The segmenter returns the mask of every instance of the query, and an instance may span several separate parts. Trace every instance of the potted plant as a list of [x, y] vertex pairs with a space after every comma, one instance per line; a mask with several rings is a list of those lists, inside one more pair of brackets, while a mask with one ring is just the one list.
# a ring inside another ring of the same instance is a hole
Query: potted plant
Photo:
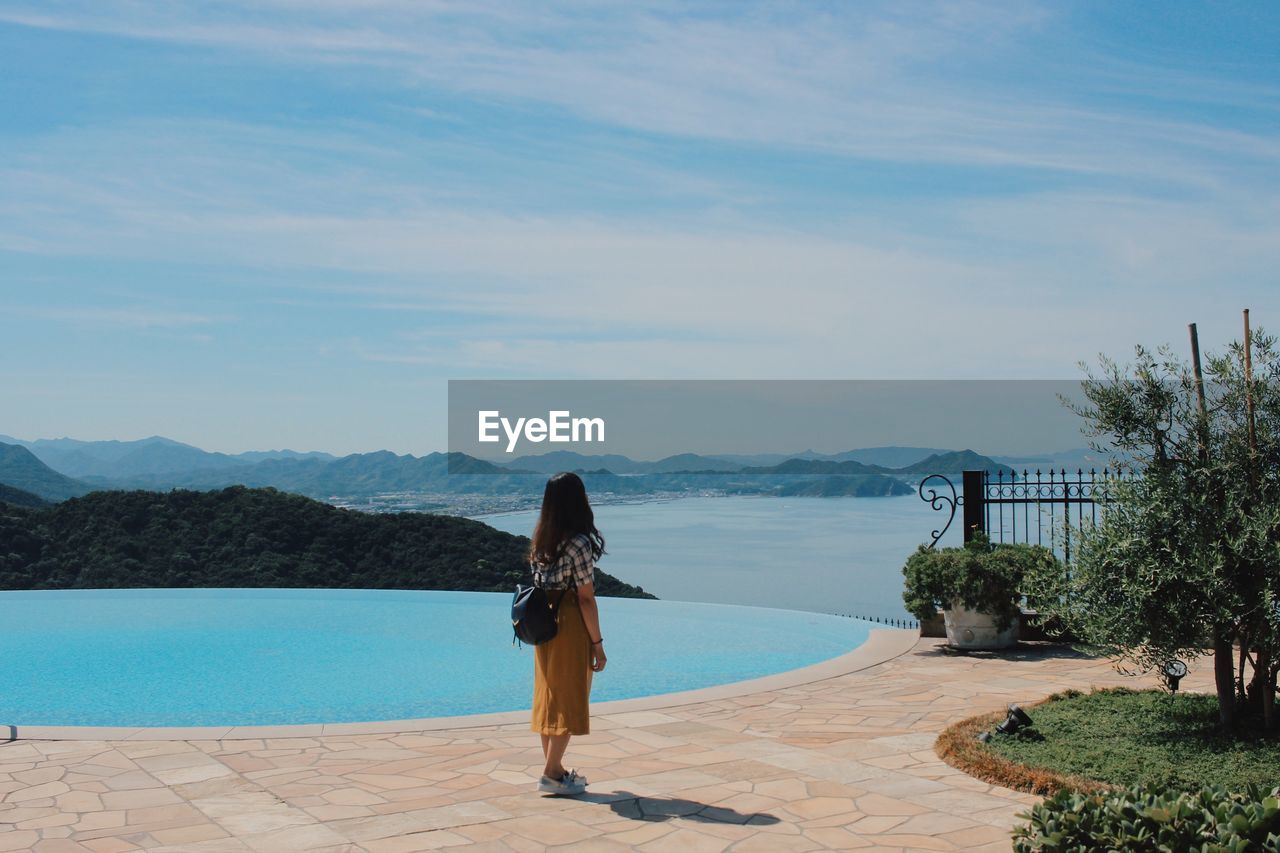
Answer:
[[968, 649], [992, 649], [1010, 646], [1017, 641], [1023, 578], [1039, 565], [1056, 558], [1044, 547], [1019, 544], [993, 544], [980, 533], [962, 547], [936, 550], [923, 545], [908, 558], [903, 570], [905, 581], [904, 600], [907, 610], [923, 622], [942, 609], [948, 642], [952, 647]]

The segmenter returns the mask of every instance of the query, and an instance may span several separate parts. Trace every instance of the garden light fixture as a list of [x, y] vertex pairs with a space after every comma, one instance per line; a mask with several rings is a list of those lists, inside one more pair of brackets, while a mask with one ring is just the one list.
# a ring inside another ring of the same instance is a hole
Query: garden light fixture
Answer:
[[1011, 704], [1008, 710], [1008, 714], [1005, 720], [996, 726], [996, 731], [1002, 734], [1009, 735], [1013, 734], [1023, 727], [1031, 727], [1033, 724], [1031, 717], [1016, 704]]
[[1172, 693], [1176, 693], [1179, 688], [1179, 682], [1188, 673], [1188, 668], [1186, 663], [1180, 660], [1174, 660], [1166, 661], [1162, 668], [1162, 675], [1166, 686]]

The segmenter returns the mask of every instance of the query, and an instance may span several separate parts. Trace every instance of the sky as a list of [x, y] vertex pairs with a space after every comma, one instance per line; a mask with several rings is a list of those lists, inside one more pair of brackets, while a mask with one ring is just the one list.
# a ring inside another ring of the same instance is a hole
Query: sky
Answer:
[[445, 447], [448, 379], [1064, 379], [1102, 352], [1124, 358], [1136, 343], [1186, 345], [1186, 323], [1196, 321], [1208, 350], [1236, 338], [1245, 306], [1259, 326], [1280, 326], [1280, 7], [1269, 3], [968, 2], [501, 2], [497, 0], [226, 0], [159, 4], [129, 0], [0, 0], [0, 432], [22, 438], [128, 439], [160, 434], [222, 452], [274, 448], [425, 453]]

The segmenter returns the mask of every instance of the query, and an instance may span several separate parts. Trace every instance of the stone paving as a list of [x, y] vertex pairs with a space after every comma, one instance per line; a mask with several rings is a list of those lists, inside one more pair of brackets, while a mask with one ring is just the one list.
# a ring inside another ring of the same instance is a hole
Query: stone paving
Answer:
[[[1120, 676], [1104, 661], [1080, 657], [1060, 648], [1028, 646], [1007, 653], [959, 656], [943, 653], [937, 640], [921, 640], [904, 655], [860, 672], [768, 692], [654, 710], [596, 716], [592, 735], [573, 740], [569, 759], [591, 779], [590, 794], [578, 799], [545, 798], [532, 791], [543, 760], [536, 739], [523, 724], [394, 734], [195, 741], [15, 741], [0, 744], [0, 850], [85, 851], [104, 853], [142, 849], [185, 851], [412, 851], [465, 846], [494, 851], [577, 850], [781, 851], [822, 849], [907, 850], [1007, 850], [1014, 816], [1036, 798], [979, 782], [943, 764], [932, 751], [936, 733], [953, 721], [1016, 701], [1029, 702], [1068, 687], [1153, 683]], [[1209, 680], [1197, 669], [1184, 686], [1204, 690]]]

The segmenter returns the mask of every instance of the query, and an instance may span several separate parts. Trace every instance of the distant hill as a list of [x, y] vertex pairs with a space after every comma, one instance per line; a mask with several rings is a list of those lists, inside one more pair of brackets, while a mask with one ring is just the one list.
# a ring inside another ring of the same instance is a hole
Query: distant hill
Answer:
[[210, 489], [238, 485], [275, 488], [317, 498], [326, 498], [336, 495], [365, 495], [401, 491], [431, 491], [450, 494], [501, 494], [542, 488], [546, 476], [533, 472], [510, 470], [461, 454], [432, 453], [422, 457], [379, 451], [374, 453], [354, 454], [330, 460], [316, 457], [267, 459], [250, 465], [143, 475], [120, 479], [92, 479], [94, 483], [104, 487], [157, 489], [178, 488]]
[[287, 449], [279, 450], [257, 451], [249, 451], [236, 454], [232, 454], [233, 458], [252, 463], [270, 459], [307, 459], [332, 460], [338, 457], [329, 453], [318, 451], [311, 451], [301, 452]]
[[[217, 491], [98, 492], [42, 509], [0, 508], [0, 589], [26, 589], [158, 587], [289, 587], [471, 590], [508, 592], [526, 575], [528, 538], [514, 536], [469, 519], [416, 513], [376, 515], [340, 509], [307, 498], [270, 489], [235, 487]], [[601, 595], [652, 598], [649, 594], [606, 573], [597, 572], [597, 589]]]
[[[653, 461], [638, 461], [619, 454], [592, 455], [566, 451], [527, 455], [495, 463], [456, 453], [431, 453], [421, 457], [384, 451], [343, 456], [282, 450], [226, 454], [208, 452], [158, 435], [143, 440], [90, 442], [65, 438], [22, 443], [61, 474], [74, 474], [81, 482], [75, 489], [52, 490], [44, 496], [54, 499], [95, 489], [217, 489], [235, 485], [275, 488], [323, 500], [401, 493], [443, 496], [438, 504], [449, 505], [444, 496], [513, 498], [526, 502], [536, 501], [548, 475], [565, 469], [582, 473], [592, 491], [626, 498], [697, 493], [876, 496], [902, 494], [901, 484], [936, 472], [956, 476], [967, 467], [1001, 470], [999, 462], [970, 451], [950, 451], [928, 454], [929, 448], [896, 446], [857, 449], [837, 454], [820, 454], [810, 450], [794, 455], [725, 456], [684, 453]], [[883, 464], [915, 459], [906, 465]]]
[[877, 466], [885, 468], [899, 469], [911, 466], [931, 456], [940, 456], [954, 451], [947, 449], [900, 446], [886, 446], [852, 450], [827, 457], [818, 457], [839, 461], [854, 461], [870, 466]]
[[640, 472], [656, 474], [681, 472], [726, 471], [736, 471], [744, 467], [737, 463], [715, 457], [689, 453], [685, 453], [666, 457], [651, 463], [645, 463]]
[[57, 501], [86, 494], [92, 490], [91, 486], [68, 477], [53, 470], [33, 455], [27, 448], [10, 444], [0, 444], [0, 482], [48, 501]]
[[39, 508], [48, 506], [49, 502], [32, 493], [0, 483], [0, 503], [5, 503], [15, 506], [31, 508]]
[[211, 453], [189, 445], [159, 436], [133, 441], [83, 441], [69, 438], [43, 439], [23, 443], [36, 457], [58, 471], [73, 477], [126, 477], [141, 473], [174, 472], [200, 467], [233, 466], [241, 464], [223, 454]]
[[846, 461], [840, 462], [816, 459], [797, 459], [786, 460], [773, 466], [746, 468], [742, 472], [762, 475], [803, 474], [828, 476], [837, 475], [877, 475], [883, 472], [855, 461]]
[[212, 452], [160, 436], [131, 441], [87, 441], [65, 438], [19, 442], [50, 467], [71, 477], [121, 481], [134, 477], [184, 473], [194, 471], [235, 470], [269, 459], [334, 459], [332, 455], [324, 453], [300, 453], [288, 450], [274, 451], [255, 451], [239, 454]]
[[931, 474], [940, 474], [953, 478], [958, 477], [964, 470], [986, 470], [994, 473], [1003, 471], [1007, 476], [1013, 474], [1013, 469], [1006, 465], [1002, 465], [989, 457], [981, 455], [971, 450], [962, 450], [933, 455], [912, 465], [896, 469], [885, 469], [884, 473], [907, 478], [925, 477]]

